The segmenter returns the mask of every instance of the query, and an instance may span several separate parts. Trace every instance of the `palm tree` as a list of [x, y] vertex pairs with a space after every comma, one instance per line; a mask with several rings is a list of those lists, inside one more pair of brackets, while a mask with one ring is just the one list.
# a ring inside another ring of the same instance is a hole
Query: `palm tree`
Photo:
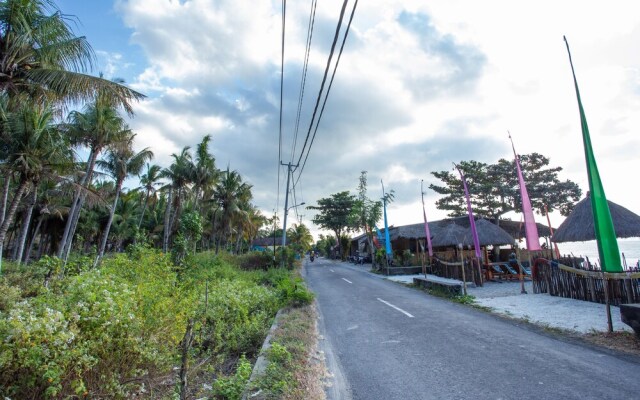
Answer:
[[104, 254], [109, 233], [122, 188], [122, 184], [127, 177], [134, 175], [139, 175], [146, 162], [153, 158], [153, 154], [147, 147], [136, 154], [132, 147], [135, 134], [131, 134], [128, 139], [126, 144], [122, 144], [110, 148], [105, 160], [98, 160], [97, 163], [100, 168], [111, 175], [115, 181], [115, 196], [113, 204], [111, 207], [107, 224], [102, 235], [102, 239], [98, 253], [94, 265], [95, 266]]
[[138, 231], [140, 229], [151, 193], [155, 194], [157, 185], [160, 178], [160, 173], [162, 169], [159, 165], [153, 165], [147, 164], [147, 172], [141, 176], [140, 181], [141, 186], [140, 188], [145, 190], [145, 196], [142, 210], [139, 221], [137, 227]]
[[235, 215], [240, 212], [242, 204], [250, 201], [252, 196], [251, 191], [252, 186], [246, 183], [242, 182], [242, 178], [237, 171], [231, 171], [228, 166], [226, 171], [221, 174], [221, 178], [216, 186], [213, 197], [221, 210], [222, 235], [219, 236], [216, 245], [216, 252], [218, 252], [220, 240], [224, 237], [227, 243], [231, 232], [231, 224]]
[[123, 243], [128, 239], [134, 239], [137, 228], [137, 224], [135, 221], [135, 217], [139, 212], [139, 202], [137, 198], [138, 194], [133, 191], [123, 192], [120, 197], [120, 201], [115, 213], [111, 229], [112, 233], [116, 240], [115, 247], [116, 251], [123, 251]]
[[303, 252], [305, 252], [310, 249], [313, 242], [313, 238], [309, 230], [306, 225], [299, 223], [301, 224], [294, 224], [287, 232], [287, 239], [296, 250]]
[[189, 151], [190, 147], [186, 146], [179, 155], [172, 154], [174, 161], [169, 167], [164, 169], [160, 174], [162, 178], [169, 179], [170, 182], [167, 193], [167, 200], [165, 212], [163, 243], [163, 252], [168, 251], [168, 247], [174, 224], [178, 220], [185, 191], [193, 181], [193, 176], [194, 166], [191, 155]]
[[71, 158], [69, 147], [64, 141], [60, 131], [53, 126], [53, 112], [51, 107], [24, 102], [20, 109], [8, 115], [7, 125], [8, 131], [12, 132], [13, 139], [7, 146], [7, 153], [6, 164], [17, 176], [17, 186], [14, 192], [13, 198], [0, 228], [0, 256], [5, 237], [12, 222], [19, 204], [28, 187], [32, 187], [34, 191], [42, 178], [56, 176], [57, 169]]
[[69, 215], [58, 252], [58, 257], [67, 258], [70, 251], [80, 215], [86, 196], [84, 189], [90, 186], [93, 177], [96, 161], [105, 148], [120, 142], [126, 142], [130, 133], [123, 118], [106, 93], [99, 93], [92, 103], [86, 105], [82, 112], [74, 111], [69, 114], [66, 130], [71, 139], [73, 144], [89, 148], [89, 154], [85, 173], [74, 195]]
[[94, 98], [97, 92], [108, 93], [113, 104], [124, 107], [128, 114], [132, 114], [131, 101], [143, 99], [144, 96], [118, 83], [84, 74], [93, 67], [95, 56], [91, 47], [84, 37], [76, 37], [67, 23], [71, 18], [60, 11], [53, 0], [5, 0], [0, 3], [0, 93], [7, 93], [12, 100], [12, 110], [26, 97], [38, 102], [48, 99], [56, 101], [77, 103]]
[[215, 158], [208, 152], [208, 146], [211, 139], [210, 134], [203, 137], [201, 144], [200, 142], [196, 149], [196, 160], [193, 167], [194, 200], [196, 207], [201, 212], [202, 204], [200, 199], [200, 195], [205, 193], [215, 186], [220, 172], [215, 168]]

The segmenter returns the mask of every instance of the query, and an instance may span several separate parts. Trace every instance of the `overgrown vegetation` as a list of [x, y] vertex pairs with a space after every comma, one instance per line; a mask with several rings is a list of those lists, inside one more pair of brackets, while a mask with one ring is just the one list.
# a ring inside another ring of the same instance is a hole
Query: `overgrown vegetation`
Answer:
[[[180, 391], [180, 382], [174, 370], [181, 367], [181, 343], [192, 320], [192, 341], [188, 349], [189, 377], [213, 385], [218, 398], [233, 398], [230, 387], [238, 387], [247, 380], [246, 363], [255, 358], [278, 309], [285, 306], [308, 303], [312, 297], [289, 269], [242, 268], [243, 260], [229, 255], [217, 257], [210, 252], [187, 257], [178, 268], [168, 255], [140, 246], [129, 252], [105, 259], [99, 268], [91, 269], [92, 259], [86, 258], [64, 269], [57, 258], [45, 258], [28, 268], [9, 263], [0, 281], [3, 294], [0, 304], [0, 371], [0, 395], [9, 398], [94, 398], [169, 397]], [[198, 388], [192, 385], [191, 392]]]

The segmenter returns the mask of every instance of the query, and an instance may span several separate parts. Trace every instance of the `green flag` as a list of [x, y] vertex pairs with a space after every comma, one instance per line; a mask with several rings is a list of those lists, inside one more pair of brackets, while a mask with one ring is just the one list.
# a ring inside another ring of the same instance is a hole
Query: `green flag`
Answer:
[[591, 203], [593, 212], [594, 226], [600, 260], [602, 270], [606, 272], [622, 272], [622, 267], [617, 240], [610, 211], [599, 174], [592, 147], [586, 118], [582, 104], [568, 43], [565, 36], [564, 38], [568, 53], [573, 76], [579, 109], [588, 176]]

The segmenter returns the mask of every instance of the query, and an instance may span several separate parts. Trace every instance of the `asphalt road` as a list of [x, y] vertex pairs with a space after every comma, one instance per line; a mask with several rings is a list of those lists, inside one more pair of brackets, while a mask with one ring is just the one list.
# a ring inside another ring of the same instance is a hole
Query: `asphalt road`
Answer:
[[403, 399], [640, 399], [640, 363], [634, 358], [621, 356], [569, 341], [563, 340], [471, 308], [444, 300], [364, 272], [346, 263], [335, 262], [320, 258], [313, 262], [305, 261], [305, 278], [310, 288], [316, 294], [320, 321], [321, 347], [325, 353], [328, 368], [333, 377], [327, 390], [328, 400], [347, 399]]

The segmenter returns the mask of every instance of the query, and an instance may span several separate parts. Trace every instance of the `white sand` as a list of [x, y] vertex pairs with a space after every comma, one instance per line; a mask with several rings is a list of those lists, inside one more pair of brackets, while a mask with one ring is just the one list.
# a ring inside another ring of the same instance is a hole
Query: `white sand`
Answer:
[[[526, 294], [521, 294], [521, 283], [516, 281], [499, 283], [493, 282], [488, 282], [482, 287], [476, 287], [472, 284], [468, 285], [468, 294], [474, 296], [476, 304], [491, 308], [493, 312], [525, 320], [539, 325], [570, 330], [580, 333], [599, 332], [607, 332], [606, 307], [602, 304], [551, 296], [547, 294], [534, 294], [530, 282], [525, 283]], [[633, 331], [629, 326], [621, 322], [619, 307], [611, 306], [611, 313], [614, 331]], [[413, 277], [420, 277], [424, 275], [407, 275], [403, 276], [390, 276], [386, 279], [406, 283], [413, 283]]]

